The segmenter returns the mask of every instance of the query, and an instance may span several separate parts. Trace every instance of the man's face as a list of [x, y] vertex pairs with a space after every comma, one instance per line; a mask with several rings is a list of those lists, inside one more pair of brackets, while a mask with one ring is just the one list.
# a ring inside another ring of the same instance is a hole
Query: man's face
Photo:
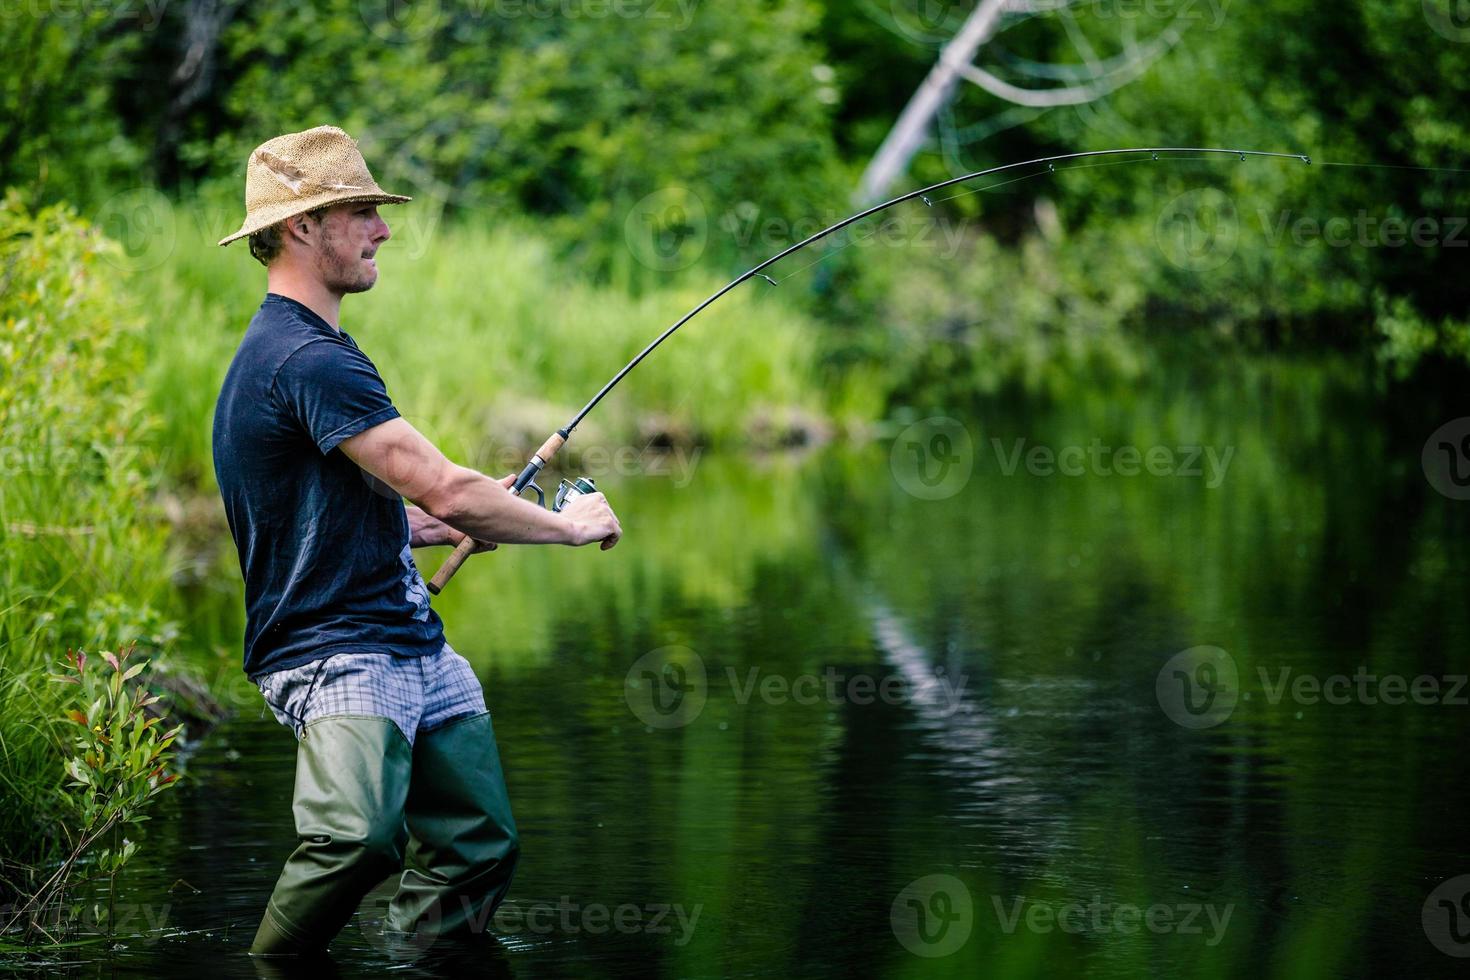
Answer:
[[373, 204], [349, 203], [335, 206], [322, 215], [314, 256], [315, 267], [324, 285], [329, 289], [340, 294], [362, 292], [372, 288], [377, 279], [378, 270], [373, 257], [380, 245], [390, 237], [390, 230]]

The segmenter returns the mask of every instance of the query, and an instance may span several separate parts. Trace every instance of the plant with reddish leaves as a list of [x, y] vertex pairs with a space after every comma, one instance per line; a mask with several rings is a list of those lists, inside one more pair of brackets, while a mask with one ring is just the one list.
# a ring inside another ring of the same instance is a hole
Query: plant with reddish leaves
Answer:
[[[183, 726], [161, 731], [161, 720], [146, 710], [160, 699], [143, 686], [126, 683], [141, 674], [149, 662], [127, 663], [134, 649], [131, 645], [118, 653], [104, 652], [99, 655], [105, 666], [89, 668], [86, 652], [68, 651], [63, 671], [51, 679], [78, 688], [65, 715], [74, 733], [64, 761], [67, 795], [75, 819], [62, 824], [68, 839], [68, 856], [41, 888], [14, 912], [3, 928], [6, 932], [25, 916], [27, 937], [38, 931], [55, 941], [43, 922], [45, 912], [59, 905], [64, 896], [83, 882], [103, 877], [108, 878], [108, 910], [94, 908], [95, 922], [106, 922], [110, 936], [114, 915], [116, 875], [137, 849], [137, 843], [122, 836], [127, 827], [150, 819], [145, 811], [152, 799], [179, 778], [165, 771], [171, 759], [170, 748]], [[78, 880], [75, 873], [79, 860], [94, 849], [93, 872]], [[70, 907], [69, 921], [76, 921], [82, 907], [78, 903]]]

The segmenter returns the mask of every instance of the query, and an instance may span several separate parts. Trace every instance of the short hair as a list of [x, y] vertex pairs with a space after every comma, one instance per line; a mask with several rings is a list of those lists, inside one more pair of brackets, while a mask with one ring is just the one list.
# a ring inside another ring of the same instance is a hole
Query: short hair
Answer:
[[[267, 266], [279, 256], [284, 246], [284, 219], [250, 234], [248, 241], [250, 253], [262, 266]], [[331, 208], [332, 203], [304, 212], [315, 221], [320, 222], [324, 214]]]

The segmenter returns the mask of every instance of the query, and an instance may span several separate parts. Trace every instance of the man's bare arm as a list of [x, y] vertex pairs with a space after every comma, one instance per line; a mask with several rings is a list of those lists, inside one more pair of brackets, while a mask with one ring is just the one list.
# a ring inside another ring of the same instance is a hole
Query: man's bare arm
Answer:
[[602, 540], [604, 549], [614, 546], [621, 534], [620, 526], [602, 494], [589, 494], [574, 499], [561, 513], [555, 513], [515, 496], [500, 482], [469, 468], [454, 464], [407, 421], [397, 417], [342, 441], [340, 448], [355, 463], [438, 520], [479, 541], [507, 543], [556, 543], [580, 545]]
[[[429, 514], [417, 506], [409, 504], [405, 508], [410, 530], [410, 546], [416, 548], [441, 545], [456, 546], [466, 536]], [[474, 553], [493, 550], [497, 547], [495, 543], [478, 541]], [[508, 480], [513, 484], [514, 474]], [[502, 485], [507, 485], [507, 481], [502, 479]]]

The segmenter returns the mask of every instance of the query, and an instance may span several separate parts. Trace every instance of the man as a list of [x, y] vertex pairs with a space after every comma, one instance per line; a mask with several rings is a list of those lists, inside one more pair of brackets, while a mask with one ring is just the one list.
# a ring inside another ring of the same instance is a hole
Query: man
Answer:
[[272, 139], [253, 151], [247, 165], [245, 222], [220, 245], [248, 236], [251, 253], [267, 267], [268, 292], [239, 345], [218, 397], [212, 433], [215, 469], [245, 582], [244, 667], [279, 720], [298, 733], [298, 757], [293, 808], [299, 841], [276, 883], [250, 952], [260, 955], [294, 955], [322, 950], [350, 918], [363, 895], [409, 860], [388, 913], [389, 930], [433, 936], [484, 926], [508, 888], [519, 849], [489, 714], [475, 673], [448, 644], [412, 555], [413, 546], [456, 545], [468, 534], [481, 552], [501, 543], [617, 544], [622, 529], [601, 493], [578, 497], [557, 514], [514, 496], [502, 482], [453, 463], [398, 414], [374, 365], [338, 323], [342, 297], [372, 288], [379, 274], [373, 257], [390, 233], [376, 206], [410, 200], [379, 189], [354, 142], [340, 129], [325, 126]]

